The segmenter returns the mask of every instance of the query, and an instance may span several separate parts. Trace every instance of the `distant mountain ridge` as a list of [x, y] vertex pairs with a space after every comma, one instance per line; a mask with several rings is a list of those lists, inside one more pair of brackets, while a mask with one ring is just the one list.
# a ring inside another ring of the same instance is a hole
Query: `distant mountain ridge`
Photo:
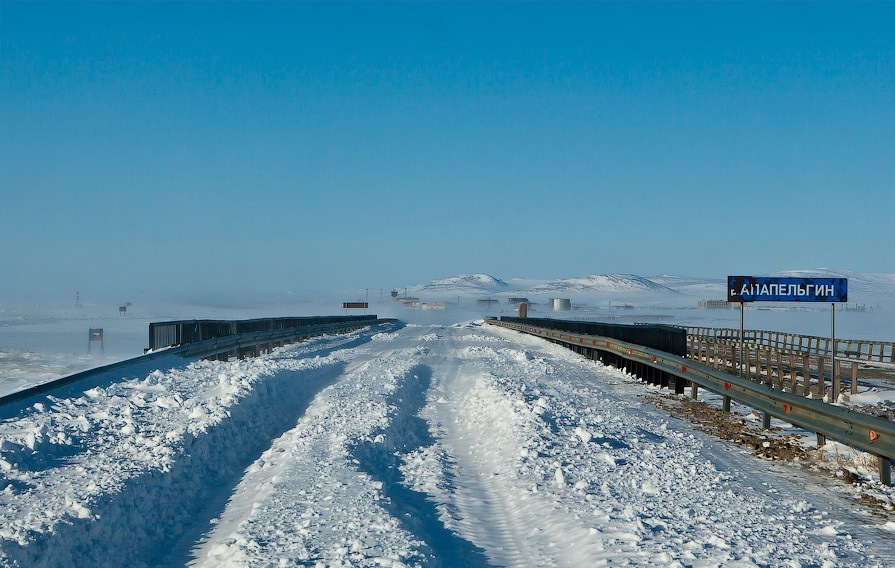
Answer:
[[[726, 278], [676, 276], [664, 274], [648, 278], [631, 274], [596, 274], [573, 278], [544, 280], [517, 278], [506, 281], [485, 273], [470, 273], [447, 277], [407, 287], [409, 294], [446, 298], [454, 296], [481, 297], [489, 296], [556, 297], [568, 297], [586, 299], [591, 296], [606, 299], [629, 297], [636, 298], [646, 295], [658, 298], [726, 299]], [[840, 277], [849, 279], [849, 302], [887, 304], [895, 302], [895, 274], [858, 272], [853, 270], [838, 270], [821, 268], [783, 271], [766, 275], [785, 277]]]
[[507, 295], [511, 294], [544, 295], [653, 292], [673, 294], [677, 294], [676, 290], [640, 276], [628, 274], [591, 275], [575, 278], [538, 281], [519, 279], [508, 282], [487, 274], [459, 274], [407, 287], [407, 292], [414, 294], [427, 294], [447, 296], [464, 295]]
[[529, 289], [527, 293], [536, 294], [570, 292], [580, 293], [593, 292], [627, 292], [644, 291], [677, 293], [672, 288], [656, 283], [644, 277], [628, 274], [608, 274], [606, 275], [592, 275], [576, 278], [555, 280]]

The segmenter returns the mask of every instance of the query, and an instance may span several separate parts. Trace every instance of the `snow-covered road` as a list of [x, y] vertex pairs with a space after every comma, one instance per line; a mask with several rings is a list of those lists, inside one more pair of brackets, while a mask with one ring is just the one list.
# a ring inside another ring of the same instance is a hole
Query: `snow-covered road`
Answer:
[[472, 323], [447, 327], [395, 326], [318, 339], [246, 361], [196, 363], [48, 400], [1, 424], [0, 561], [7, 565], [33, 566], [138, 565], [252, 566], [299, 565], [346, 566], [596, 566], [600, 565], [765, 566], [882, 566], [895, 564], [895, 541], [884, 520], [795, 468], [775, 466], [690, 428], [643, 398], [651, 389], [620, 373], [536, 338]]

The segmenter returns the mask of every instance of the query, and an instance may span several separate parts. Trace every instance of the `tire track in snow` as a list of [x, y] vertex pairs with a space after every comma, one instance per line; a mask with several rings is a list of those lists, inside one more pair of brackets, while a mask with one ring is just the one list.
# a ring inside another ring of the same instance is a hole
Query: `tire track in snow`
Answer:
[[[603, 549], [595, 532], [572, 516], [547, 495], [534, 492], [521, 486], [515, 474], [514, 461], [523, 442], [519, 438], [519, 416], [509, 401], [501, 400], [498, 393], [488, 391], [487, 374], [467, 357], [454, 358], [448, 353], [441, 356], [438, 364], [433, 365], [438, 382], [438, 392], [442, 397], [428, 416], [434, 419], [433, 429], [439, 434], [440, 442], [453, 461], [451, 494], [440, 497], [450, 501], [451, 508], [456, 511], [455, 525], [458, 532], [484, 549], [491, 562], [505, 566], [553, 566], [586, 565], [603, 557]], [[450, 350], [459, 353], [468, 348], [452, 338], [449, 342]], [[612, 555], [617, 560], [625, 556], [616, 550]], [[484, 357], [490, 348], [478, 352]]]
[[[690, 565], [808, 565], [887, 566], [888, 551], [875, 549], [883, 531], [866, 532], [866, 527], [827, 514], [830, 498], [809, 503], [789, 480], [774, 479], [757, 464], [749, 464], [745, 476], [735, 471], [743, 457], [721, 451], [718, 442], [693, 432], [640, 398], [643, 388], [613, 369], [605, 368], [543, 341], [488, 331], [484, 335], [454, 328], [446, 331], [449, 340], [434, 342], [430, 359], [435, 386], [423, 414], [436, 440], [435, 448], [408, 457], [409, 482], [435, 499], [445, 524], [482, 548], [493, 563], [509, 566]], [[777, 490], [757, 491], [749, 484], [765, 480]]]
[[427, 350], [419, 347], [415, 329], [378, 338], [379, 350], [353, 362], [335, 384], [321, 392], [294, 429], [284, 434], [246, 471], [216, 527], [194, 551], [195, 564], [207, 567], [258, 565], [393, 566], [488, 566], [485, 557], [471, 545], [443, 527], [432, 504], [403, 484], [398, 466], [401, 454], [429, 442], [424, 422], [415, 416], [424, 402], [430, 372], [419, 362]]
[[434, 566], [488, 567], [489, 563], [482, 550], [446, 528], [440, 520], [434, 503], [427, 500], [425, 494], [411, 489], [405, 483], [400, 469], [401, 457], [433, 443], [425, 421], [417, 415], [426, 403], [425, 394], [431, 383], [432, 371], [427, 365], [418, 365], [410, 370], [399, 390], [389, 397], [388, 405], [396, 409], [388, 426], [379, 432], [375, 440], [362, 442], [351, 450], [352, 455], [358, 459], [360, 469], [384, 484], [382, 490], [388, 502], [387, 508], [402, 524], [405, 528], [424, 541], [431, 555], [427, 560]]

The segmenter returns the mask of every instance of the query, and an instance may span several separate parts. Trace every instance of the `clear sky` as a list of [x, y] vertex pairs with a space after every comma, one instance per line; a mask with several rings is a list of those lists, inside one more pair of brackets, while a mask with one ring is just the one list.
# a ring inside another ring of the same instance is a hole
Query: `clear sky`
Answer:
[[123, 299], [145, 293], [262, 292], [402, 286], [462, 272], [486, 272], [502, 277], [549, 278], [611, 272], [719, 276], [824, 267], [895, 273], [895, 3], [772, 3], [571, 3], [49, 3], [1, 1], [0, 20], [0, 299], [31, 295], [111, 294]]

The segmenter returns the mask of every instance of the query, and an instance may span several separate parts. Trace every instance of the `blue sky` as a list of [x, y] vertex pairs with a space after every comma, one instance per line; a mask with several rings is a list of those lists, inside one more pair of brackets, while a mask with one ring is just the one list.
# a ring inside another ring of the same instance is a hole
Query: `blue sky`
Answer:
[[552, 278], [614, 272], [719, 276], [824, 267], [895, 273], [895, 4], [375, 3], [2, 3], [0, 7], [0, 270], [0, 300], [27, 294], [66, 297], [74, 290], [132, 298], [150, 292], [169, 294], [396, 287], [462, 272], [488, 272], [500, 277]]

